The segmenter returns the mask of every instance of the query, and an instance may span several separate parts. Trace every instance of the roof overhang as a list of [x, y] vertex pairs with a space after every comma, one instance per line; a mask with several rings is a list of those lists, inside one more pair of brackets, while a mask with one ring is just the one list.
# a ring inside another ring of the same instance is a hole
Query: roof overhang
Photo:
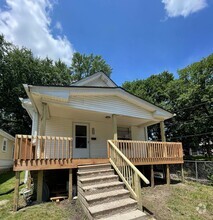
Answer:
[[41, 114], [41, 108], [38, 103], [38, 99], [40, 103], [44, 102], [57, 103], [62, 105], [68, 103], [73, 97], [77, 97], [97, 96], [116, 96], [135, 105], [152, 113], [153, 118], [157, 120], [162, 121], [173, 117], [173, 114], [140, 98], [129, 93], [123, 89], [119, 87], [90, 87], [72, 86], [68, 87], [50, 86], [39, 86], [23, 85], [29, 97], [31, 104], [27, 103], [22, 104], [26, 109], [30, 109], [30, 104], [32, 109], [37, 109]]

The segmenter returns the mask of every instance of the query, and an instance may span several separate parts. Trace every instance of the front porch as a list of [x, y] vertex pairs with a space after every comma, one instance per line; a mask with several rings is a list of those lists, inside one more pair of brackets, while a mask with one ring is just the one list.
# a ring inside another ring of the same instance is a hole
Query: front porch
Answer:
[[14, 171], [31, 170], [40, 170], [63, 169], [77, 168], [79, 165], [96, 164], [100, 164], [109, 162], [110, 147], [110, 143], [112, 143], [135, 165], [146, 165], [169, 164], [174, 164], [183, 163], [182, 143], [172, 142], [160, 142], [142, 141], [120, 140], [108, 140], [105, 146], [105, 151], [109, 152], [101, 158], [75, 158], [73, 155], [73, 139], [69, 137], [41, 136], [21, 135], [16, 135], [15, 147], [14, 154]]

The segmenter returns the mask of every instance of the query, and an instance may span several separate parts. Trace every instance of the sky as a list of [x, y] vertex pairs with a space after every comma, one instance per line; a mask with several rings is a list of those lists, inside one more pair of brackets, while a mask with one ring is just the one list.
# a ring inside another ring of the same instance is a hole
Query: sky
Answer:
[[85, 54], [90, 54], [101, 55], [113, 69], [111, 77], [119, 86], [124, 82], [139, 79], [145, 79], [151, 75], [160, 73], [166, 70], [172, 72], [178, 78], [177, 70], [185, 67], [190, 64], [199, 60], [213, 53], [213, 0], [151, 0], [147, 1], [137, 0], [40, 0], [0, 0], [0, 33], [4, 35], [7, 40], [12, 42], [18, 46], [24, 46], [32, 50], [35, 55], [43, 58], [47, 56], [54, 60], [60, 59], [70, 66], [73, 53], [78, 52]]

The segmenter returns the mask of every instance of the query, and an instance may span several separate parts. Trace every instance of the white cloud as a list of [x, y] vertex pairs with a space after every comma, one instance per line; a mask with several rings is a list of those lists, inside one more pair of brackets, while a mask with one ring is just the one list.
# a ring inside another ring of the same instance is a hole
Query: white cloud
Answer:
[[64, 30], [63, 29], [61, 23], [58, 21], [57, 20], [55, 27], [57, 29], [60, 31]]
[[162, 3], [164, 3], [166, 12], [167, 12], [168, 17], [174, 17], [181, 16], [186, 17], [191, 14], [196, 12], [206, 7], [207, 5], [207, 4], [206, 0], [162, 0]]
[[[51, 24], [50, 11], [52, 10], [53, 4], [48, 0], [6, 0], [6, 7], [0, 9], [0, 33], [3, 33], [6, 39], [10, 41], [19, 46], [24, 46], [32, 50], [35, 55], [43, 58], [47, 56], [54, 60], [58, 60], [59, 58], [67, 64], [70, 65], [72, 57], [74, 51], [73, 47], [65, 35], [58, 35], [55, 38], [51, 32]], [[59, 28], [58, 29], [62, 30], [61, 24], [59, 23], [55, 26]]]

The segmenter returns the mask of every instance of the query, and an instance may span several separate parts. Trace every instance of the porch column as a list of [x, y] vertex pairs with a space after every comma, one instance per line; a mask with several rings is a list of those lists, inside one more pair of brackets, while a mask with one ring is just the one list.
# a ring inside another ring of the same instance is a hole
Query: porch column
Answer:
[[161, 138], [162, 142], [166, 142], [165, 130], [164, 121], [162, 121], [160, 122], [160, 126]]
[[[43, 170], [39, 170], [38, 172], [37, 185], [37, 202], [40, 203], [42, 202], [43, 183]], [[42, 103], [42, 112], [41, 119], [40, 134], [41, 136], [45, 135], [46, 125], [47, 109], [47, 103]], [[44, 148], [43, 144], [44, 144], [42, 140], [41, 142], [40, 149], [41, 153], [41, 157], [43, 160], [44, 156]]]
[[146, 127], [148, 126], [144, 127], [145, 139], [145, 141], [148, 141], [148, 127]]
[[16, 171], [15, 174], [15, 185], [14, 194], [13, 209], [14, 212], [18, 210], [18, 205], [19, 195], [19, 191], [20, 177], [20, 171]]
[[117, 120], [116, 115], [112, 115], [113, 131], [113, 139], [116, 140], [118, 139], [117, 130]]

